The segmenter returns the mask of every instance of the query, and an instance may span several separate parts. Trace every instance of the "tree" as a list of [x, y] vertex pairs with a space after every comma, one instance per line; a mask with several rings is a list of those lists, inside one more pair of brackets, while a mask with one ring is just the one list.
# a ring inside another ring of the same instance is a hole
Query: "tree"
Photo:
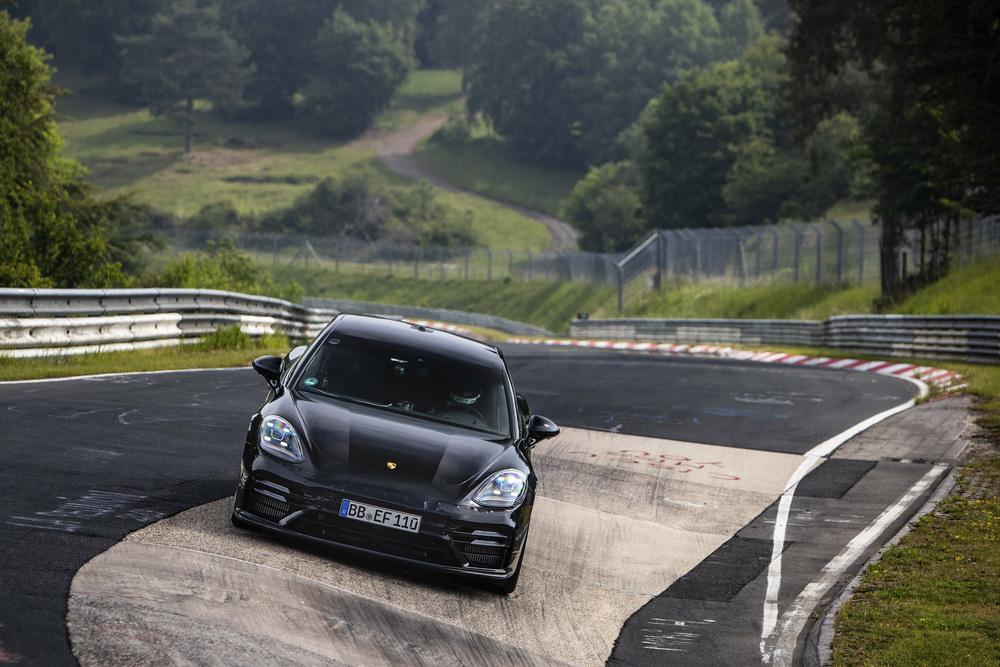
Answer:
[[25, 38], [29, 22], [12, 20], [7, 11], [0, 11], [0, 236], [3, 240], [3, 257], [0, 261], [0, 285], [11, 287], [98, 287], [119, 285], [123, 280], [119, 266], [110, 259], [105, 237], [109, 205], [89, 198], [80, 166], [59, 156], [60, 140], [53, 117], [53, 90], [44, 52], [27, 44]]
[[[900, 299], [913, 284], [900, 272], [899, 255], [907, 230], [916, 229], [922, 238], [918, 282], [934, 279], [947, 269], [953, 224], [974, 211], [983, 214], [1000, 212], [1000, 166], [995, 158], [1000, 150], [1000, 100], [997, 91], [996, 65], [1000, 46], [1000, 4], [987, 0], [940, 0], [868, 2], [848, 0], [834, 4], [813, 0], [791, 0], [790, 4], [798, 18], [788, 50], [792, 74], [790, 92], [803, 134], [837, 111], [846, 110], [860, 115], [863, 139], [873, 163], [872, 173], [877, 200], [875, 211], [882, 223], [882, 292], [885, 303]], [[858, 93], [857, 72], [872, 83], [869, 96]], [[929, 261], [924, 262], [924, 245], [930, 248]]]
[[149, 32], [119, 39], [123, 52], [125, 79], [137, 87], [143, 100], [149, 103], [152, 113], [178, 119], [184, 124], [184, 152], [189, 153], [192, 148], [195, 101], [203, 98], [220, 104], [237, 99], [241, 95], [248, 71], [242, 64], [249, 53], [220, 28], [218, 9], [212, 6], [199, 7], [191, 0], [181, 0], [173, 5], [169, 11], [154, 18]]
[[410, 67], [410, 59], [402, 44], [393, 37], [387, 29], [373, 22], [359, 23], [339, 9], [326, 23], [317, 35], [313, 44], [308, 78], [302, 91], [303, 97], [302, 112], [323, 130], [333, 136], [344, 138], [355, 136], [369, 128], [378, 112], [385, 108], [408, 75]]
[[646, 225], [639, 215], [640, 203], [638, 188], [638, 175], [634, 164], [627, 162], [618, 162], [592, 168], [584, 178], [576, 184], [564, 207], [566, 217], [581, 233], [579, 244], [581, 249], [598, 252], [618, 252], [626, 250], [637, 242], [646, 229]]
[[476, 49], [487, 13], [488, 2], [470, 2], [466, 0], [429, 0], [418, 16], [418, 34], [414, 47], [416, 56], [422, 67], [454, 67], [465, 66]]
[[481, 112], [519, 155], [529, 160], [560, 165], [596, 164], [623, 156], [618, 135], [630, 126], [664, 82], [674, 80], [684, 69], [712, 61], [719, 51], [719, 26], [712, 9], [700, 0], [609, 0], [601, 3], [588, 0], [512, 0], [491, 4], [478, 44], [464, 73], [469, 89], [467, 108], [470, 113]]

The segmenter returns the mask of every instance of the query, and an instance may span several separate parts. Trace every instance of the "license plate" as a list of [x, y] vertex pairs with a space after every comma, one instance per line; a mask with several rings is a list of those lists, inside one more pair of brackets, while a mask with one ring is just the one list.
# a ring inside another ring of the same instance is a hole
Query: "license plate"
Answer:
[[415, 533], [419, 532], [421, 516], [398, 512], [393, 510], [358, 502], [346, 498], [342, 500], [339, 512], [339, 516]]

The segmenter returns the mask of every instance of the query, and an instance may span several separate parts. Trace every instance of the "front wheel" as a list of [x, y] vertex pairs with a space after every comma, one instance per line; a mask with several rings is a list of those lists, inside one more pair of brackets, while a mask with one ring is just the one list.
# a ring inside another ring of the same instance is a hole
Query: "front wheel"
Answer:
[[230, 516], [231, 522], [235, 527], [246, 530], [250, 530], [254, 527], [238, 517], [236, 513], [236, 494], [234, 494], [231, 514]]

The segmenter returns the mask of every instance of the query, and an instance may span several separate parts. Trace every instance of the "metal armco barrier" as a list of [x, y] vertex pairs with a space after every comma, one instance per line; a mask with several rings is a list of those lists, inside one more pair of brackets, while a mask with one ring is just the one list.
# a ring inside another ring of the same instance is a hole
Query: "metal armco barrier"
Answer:
[[579, 338], [607, 338], [689, 343], [721, 343], [772, 344], [837, 348], [870, 354], [947, 359], [980, 363], [1000, 363], [1000, 316], [921, 316], [899, 315], [836, 316], [823, 321], [715, 319], [707, 320], [681, 319], [624, 319], [576, 320], [571, 325], [571, 336]]
[[304, 300], [307, 306], [350, 313], [363, 313], [398, 318], [417, 318], [443, 321], [460, 324], [490, 328], [510, 334], [524, 336], [540, 336], [551, 335], [551, 332], [539, 327], [497, 316], [438, 308], [394, 305], [325, 298], [308, 298]]
[[255, 336], [278, 333], [294, 338], [309, 338], [316, 335], [339, 311], [319, 308], [310, 308], [278, 299], [214, 290], [172, 289], [73, 290], [0, 288], [0, 356], [28, 357], [160, 347], [195, 340], [224, 326], [239, 326], [244, 333]]

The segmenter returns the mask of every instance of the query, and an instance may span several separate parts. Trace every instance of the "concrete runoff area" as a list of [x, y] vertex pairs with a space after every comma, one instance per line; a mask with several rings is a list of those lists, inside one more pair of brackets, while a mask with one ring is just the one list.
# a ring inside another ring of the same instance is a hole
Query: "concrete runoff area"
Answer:
[[[500, 659], [599, 663], [608, 656], [637, 664], [662, 662], [664, 653], [648, 647], [633, 630], [669, 591], [681, 591], [684, 601], [743, 600], [731, 628], [720, 624], [715, 631], [733, 637], [729, 653], [712, 654], [712, 644], [698, 647], [705, 662], [758, 660], [762, 592], [757, 571], [742, 568], [770, 547], [767, 518], [788, 474], [808, 448], [915, 394], [913, 387], [896, 379], [856, 373], [595, 351], [542, 350], [515, 346], [504, 350], [516, 385], [535, 409], [568, 428], [565, 437], [536, 447], [540, 497], [520, 588], [508, 599], [439, 576], [280, 541], [229, 527], [225, 500], [204, 506], [233, 492], [247, 419], [266, 392], [261, 379], [248, 370], [145, 374], [0, 386], [0, 409], [8, 415], [0, 478], [0, 548], [6, 557], [0, 580], [0, 656], [25, 663], [75, 664], [66, 629], [69, 589], [102, 581], [95, 556], [140, 548], [188, 554], [156, 575], [142, 558], [134, 564], [157, 592], [174, 579], [176, 598], [194, 606], [182, 640], [210, 651], [215, 661], [244, 654], [201, 626], [236, 627], [239, 596], [196, 598], [191, 591], [215, 590], [194, 572], [230, 570], [234, 581], [247, 582], [247, 572], [265, 571], [269, 593], [287, 600], [316, 585], [329, 632], [353, 626], [355, 643], [332, 642], [348, 662], [359, 652], [392, 660], [394, 645], [406, 644], [411, 656], [432, 655], [393, 632], [403, 622], [430, 636], [442, 629], [458, 642]], [[855, 468], [817, 468], [837, 484], [802, 480], [803, 488], [829, 489], [809, 502], [840, 502], [865, 487], [872, 508], [888, 506], [898, 498], [868, 479], [882, 469], [913, 470], [919, 464], [882, 460], [875, 452], [857, 451]], [[87, 664], [109, 662], [111, 645], [88, 652], [79, 628], [90, 626], [100, 635], [100, 617], [126, 635], [114, 615], [133, 604], [141, 611], [145, 587], [127, 588], [129, 572], [122, 570], [122, 596], [93, 596], [85, 607], [74, 603], [74, 649]], [[826, 561], [820, 552], [786, 565], [781, 612]], [[260, 661], [299, 662], [336, 659], [312, 649], [312, 627], [303, 632], [299, 653], [259, 646]], [[346, 609], [338, 618], [332, 601], [371, 607], [374, 619], [390, 624], [367, 636]], [[807, 543], [795, 524], [806, 502], [796, 495], [787, 539]], [[634, 560], [632, 568], [601, 562], [601, 553]], [[426, 661], [445, 663], [468, 654], [439, 652]], [[279, 625], [296, 621], [291, 611], [269, 621]], [[329, 587], [311, 568], [339, 578]], [[842, 524], [845, 540], [864, 526]], [[652, 558], [643, 547], [647, 541], [660, 551]], [[157, 657], [176, 649], [164, 640]], [[516, 652], [508, 638], [525, 636]], [[561, 565], [572, 562], [579, 572], [565, 572]], [[908, 458], [934, 460], [914, 450]], [[931, 403], [892, 419], [927, 410]], [[226, 621], [206, 619], [207, 609]]]
[[[298, 548], [262, 535], [236, 529], [229, 524], [230, 501], [223, 500], [190, 510], [139, 531], [83, 567], [72, 584], [68, 619], [73, 650], [84, 665], [104, 663], [103, 655], [152, 656], [164, 637], [181, 637], [193, 619], [218, 619], [215, 632], [185, 639], [183, 658], [197, 663], [217, 660], [217, 644], [253, 646], [261, 632], [314, 657], [339, 663], [398, 664], [401, 658], [422, 664], [520, 664], [540, 660], [581, 665], [601, 665], [609, 656], [622, 624], [640, 607], [696, 565], [775, 500], [798, 463], [798, 456], [569, 428], [557, 439], [540, 444], [535, 451], [542, 469], [558, 469], [562, 461], [584, 462], [595, 469], [571, 486], [545, 483], [536, 502], [520, 585], [509, 599], [477, 589], [470, 583], [400, 571], [388, 564], [376, 570], [332, 550]], [[602, 499], [638, 489], [644, 493], [630, 496], [627, 505], [606, 506]], [[692, 515], [710, 504], [728, 508], [697, 524]], [[713, 478], [702, 465], [723, 459], [730, 474]], [[631, 458], [607, 457], [608, 452], [648, 455], [663, 466]], [[144, 631], [124, 633], [115, 630], [121, 623]], [[415, 636], [421, 638], [419, 654], [409, 654]], [[293, 602], [296, 613], [282, 609], [284, 597]], [[593, 493], [580, 498], [579, 487]], [[312, 599], [325, 605], [312, 609]]]

